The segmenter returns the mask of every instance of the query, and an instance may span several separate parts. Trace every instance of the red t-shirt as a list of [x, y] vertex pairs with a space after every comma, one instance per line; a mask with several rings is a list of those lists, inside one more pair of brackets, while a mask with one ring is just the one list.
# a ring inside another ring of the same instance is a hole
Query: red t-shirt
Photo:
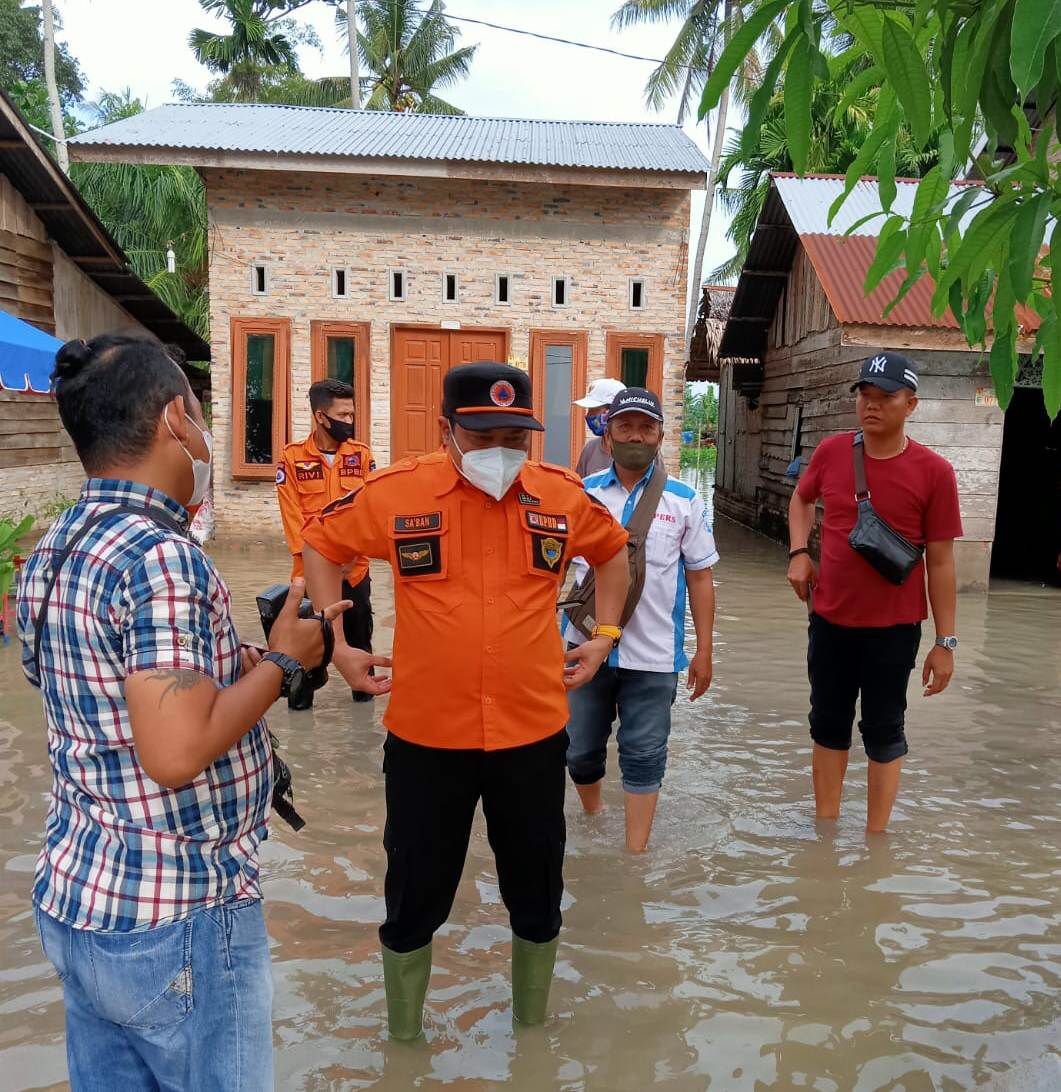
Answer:
[[[929, 615], [923, 559], [900, 587], [889, 582], [849, 546], [848, 539], [857, 517], [851, 432], [823, 439], [797, 485], [798, 494], [809, 503], [821, 498], [824, 504], [819, 581], [813, 592], [812, 610], [834, 624], [855, 627], [880, 627], [921, 622]], [[886, 461], [865, 457], [867, 484], [874, 508], [899, 534], [916, 544], [960, 538], [963, 534], [955, 473], [948, 460], [911, 439], [904, 453]]]

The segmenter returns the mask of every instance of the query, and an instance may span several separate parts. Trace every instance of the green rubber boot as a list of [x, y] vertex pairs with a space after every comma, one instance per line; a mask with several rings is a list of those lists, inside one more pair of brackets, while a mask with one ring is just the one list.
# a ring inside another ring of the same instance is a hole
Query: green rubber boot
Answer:
[[512, 986], [514, 1019], [521, 1024], [535, 1025], [544, 1023], [558, 944], [558, 938], [545, 943], [535, 943], [513, 935], [512, 942]]
[[431, 971], [432, 955], [432, 946], [430, 942], [425, 946], [406, 953], [397, 953], [381, 945], [383, 962], [389, 1033], [391, 1038], [404, 1041], [416, 1039], [422, 1032], [423, 1007]]

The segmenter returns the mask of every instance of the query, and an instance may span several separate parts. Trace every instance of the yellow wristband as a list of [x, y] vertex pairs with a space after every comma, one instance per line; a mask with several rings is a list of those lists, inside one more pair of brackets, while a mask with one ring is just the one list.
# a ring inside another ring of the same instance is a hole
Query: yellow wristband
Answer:
[[619, 641], [622, 635], [622, 630], [619, 626], [605, 625], [596, 625], [592, 630], [592, 638], [595, 639], [599, 637], [606, 637], [615, 642]]

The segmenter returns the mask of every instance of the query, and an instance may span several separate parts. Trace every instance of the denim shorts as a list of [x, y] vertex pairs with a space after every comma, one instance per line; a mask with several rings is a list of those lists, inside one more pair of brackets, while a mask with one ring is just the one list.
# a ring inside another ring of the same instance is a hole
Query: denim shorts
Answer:
[[668, 741], [671, 727], [671, 708], [677, 695], [678, 673], [634, 670], [603, 665], [590, 683], [568, 694], [570, 717], [568, 730], [570, 744], [567, 755], [568, 769], [575, 784], [593, 784], [605, 776], [607, 745], [614, 721], [618, 718], [617, 739], [620, 771], [624, 790], [633, 793], [653, 793], [659, 790], [665, 773]]

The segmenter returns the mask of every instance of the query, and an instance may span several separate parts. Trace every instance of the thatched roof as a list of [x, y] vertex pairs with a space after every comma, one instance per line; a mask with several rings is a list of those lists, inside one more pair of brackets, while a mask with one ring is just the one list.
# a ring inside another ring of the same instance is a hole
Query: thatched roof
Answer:
[[735, 287], [704, 284], [696, 322], [690, 346], [690, 357], [686, 372], [686, 380], [707, 380], [718, 382], [720, 374], [719, 348], [733, 299]]

